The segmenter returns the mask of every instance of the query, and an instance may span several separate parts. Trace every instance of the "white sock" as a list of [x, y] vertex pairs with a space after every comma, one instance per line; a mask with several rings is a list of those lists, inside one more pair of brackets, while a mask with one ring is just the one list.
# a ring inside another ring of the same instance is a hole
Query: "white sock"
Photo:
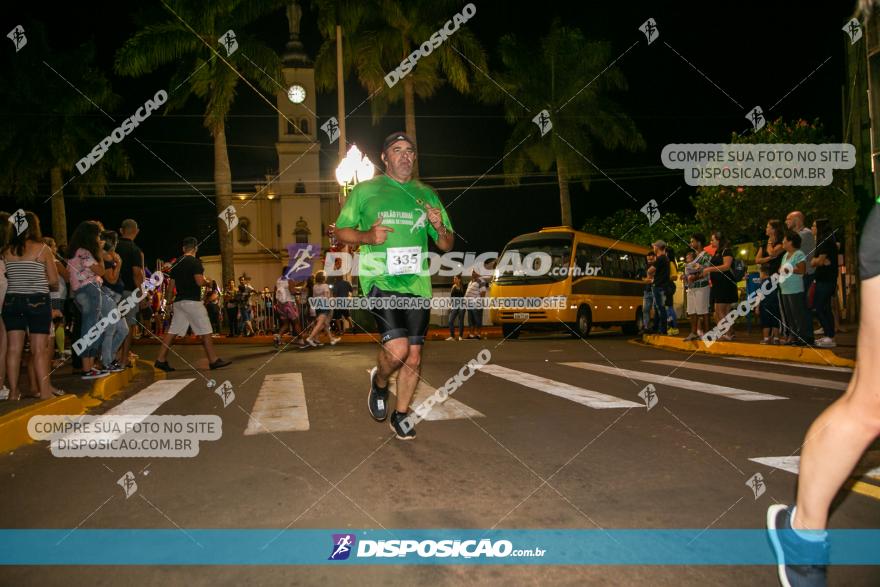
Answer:
[[[797, 529], [792, 525], [792, 529], [798, 537], [806, 541], [813, 542], [824, 542], [827, 538], [827, 531], [805, 530]], [[796, 514], [796, 506], [793, 506], [791, 514], [791, 521], [794, 522]]]

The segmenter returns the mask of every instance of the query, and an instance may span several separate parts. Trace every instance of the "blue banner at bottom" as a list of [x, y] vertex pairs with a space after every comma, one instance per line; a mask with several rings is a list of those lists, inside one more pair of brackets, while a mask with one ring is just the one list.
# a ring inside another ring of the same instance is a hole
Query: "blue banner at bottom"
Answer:
[[[162, 529], [4, 529], [0, 531], [0, 565], [310, 565], [405, 564], [582, 565], [774, 565], [776, 561], [766, 529], [678, 529], [542, 530], [404, 529], [396, 530]], [[829, 530], [831, 565], [880, 565], [880, 529], [864, 530]], [[790, 563], [817, 564], [824, 562], [804, 556]]]

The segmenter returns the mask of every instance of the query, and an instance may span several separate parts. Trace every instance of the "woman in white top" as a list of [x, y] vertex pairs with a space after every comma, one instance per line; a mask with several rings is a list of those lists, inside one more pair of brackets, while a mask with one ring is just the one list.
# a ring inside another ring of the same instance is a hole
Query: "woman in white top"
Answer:
[[51, 324], [51, 307], [49, 291], [58, 288], [58, 275], [51, 250], [43, 243], [37, 216], [31, 212], [25, 212], [22, 219], [10, 225], [7, 242], [1, 253], [6, 266], [7, 288], [2, 315], [7, 331], [8, 345], [6, 363], [11, 399], [21, 399], [19, 379], [25, 334], [29, 334], [31, 352], [35, 367], [38, 389], [31, 389], [31, 397], [47, 399], [65, 392], [52, 388], [49, 377], [49, 357], [47, 341]]
[[[333, 336], [330, 330], [329, 321], [331, 309], [320, 309], [316, 308], [316, 323], [306, 341], [307, 344], [314, 347], [321, 346], [314, 339], [314, 337], [325, 330], [331, 345], [335, 345], [340, 339]], [[313, 290], [313, 296], [316, 298], [321, 298], [332, 299], [332, 294], [329, 286], [326, 282], [326, 276], [324, 271], [319, 271], [315, 277], [315, 284]]]

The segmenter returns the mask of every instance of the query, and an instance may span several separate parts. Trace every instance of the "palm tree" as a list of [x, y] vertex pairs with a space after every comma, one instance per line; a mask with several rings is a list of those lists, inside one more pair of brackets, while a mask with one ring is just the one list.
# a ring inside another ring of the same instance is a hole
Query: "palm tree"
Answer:
[[[483, 84], [482, 93], [485, 101], [502, 103], [507, 120], [513, 127], [505, 148], [504, 168], [510, 185], [517, 185], [526, 172], [535, 168], [545, 173], [555, 166], [560, 192], [561, 224], [572, 226], [569, 182], [578, 180], [588, 190], [593, 167], [586, 158], [592, 160], [597, 145], [607, 149], [622, 148], [633, 150], [644, 148], [644, 141], [633, 122], [607, 94], [611, 91], [627, 89], [625, 78], [616, 66], [608, 66], [611, 59], [610, 44], [599, 41], [588, 41], [581, 31], [563, 26], [556, 20], [549, 33], [538, 43], [521, 41], [512, 35], [505, 35], [498, 44], [502, 70], [491, 74], [492, 82]], [[549, 112], [552, 129], [544, 136], [532, 120], [542, 110]]]
[[[415, 106], [415, 98], [430, 99], [446, 81], [460, 93], [469, 93], [474, 86], [475, 69], [486, 70], [486, 55], [479, 42], [465, 23], [428, 56], [420, 58], [417, 65], [395, 85], [389, 88], [385, 81], [385, 76], [399, 66], [402, 60], [425, 42], [467, 3], [458, 0], [370, 0], [362, 5], [354, 23], [362, 32], [355, 38], [350, 34], [343, 67], [346, 73], [354, 66], [360, 82], [371, 95], [371, 111], [375, 123], [389, 110], [390, 105], [403, 101], [405, 114], [405, 131], [417, 142]], [[330, 50], [326, 41], [316, 61], [317, 77], [320, 88], [329, 89], [335, 87], [335, 66], [324, 52]], [[418, 175], [417, 163], [413, 174]]]
[[[103, 157], [82, 175], [75, 168], [76, 162], [90, 153], [97, 144], [117, 126], [104, 112], [111, 111], [120, 102], [104, 74], [93, 65], [95, 52], [91, 43], [61, 52], [51, 52], [41, 25], [32, 23], [26, 27], [28, 43], [20, 53], [10, 54], [0, 76], [0, 84], [4, 89], [0, 110], [4, 117], [0, 134], [0, 157], [4, 162], [0, 175], [0, 193], [27, 200], [51, 198], [52, 220], [52, 234], [59, 246], [67, 243], [66, 212], [63, 188], [67, 186], [80, 195], [105, 195], [109, 174], [127, 178], [131, 175], [131, 166], [122, 146], [114, 144], [106, 152]], [[49, 195], [39, 188], [49, 175]]]
[[[163, 3], [167, 11], [127, 40], [116, 56], [115, 69], [120, 74], [134, 76], [146, 75], [165, 65], [174, 64], [176, 68], [169, 83], [166, 111], [181, 108], [192, 94], [205, 103], [204, 125], [211, 133], [214, 144], [214, 168], [215, 200], [218, 215], [231, 204], [232, 182], [226, 138], [225, 122], [235, 97], [240, 77], [228, 64], [266, 93], [273, 94], [282, 86], [281, 61], [277, 54], [248, 31], [247, 27], [260, 18], [280, 8], [284, 4], [276, 0], [217, 0], [210, 2], [191, 0], [168, 0]], [[234, 278], [233, 237], [222, 219], [217, 218], [223, 283]], [[238, 44], [238, 49], [229, 56], [218, 41], [228, 30], [233, 30]]]

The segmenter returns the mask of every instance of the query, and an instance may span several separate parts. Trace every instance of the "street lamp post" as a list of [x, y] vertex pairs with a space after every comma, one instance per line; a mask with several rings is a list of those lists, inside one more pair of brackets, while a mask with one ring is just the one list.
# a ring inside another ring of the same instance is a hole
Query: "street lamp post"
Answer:
[[[336, 179], [340, 186], [339, 205], [343, 206], [351, 190], [357, 183], [371, 179], [375, 173], [375, 168], [371, 161], [354, 145], [352, 145], [345, 156], [335, 170]], [[343, 252], [351, 252], [351, 247], [344, 243], [343, 248]], [[346, 278], [350, 281], [350, 274], [346, 274]], [[335, 233], [335, 224], [333, 227]]]

